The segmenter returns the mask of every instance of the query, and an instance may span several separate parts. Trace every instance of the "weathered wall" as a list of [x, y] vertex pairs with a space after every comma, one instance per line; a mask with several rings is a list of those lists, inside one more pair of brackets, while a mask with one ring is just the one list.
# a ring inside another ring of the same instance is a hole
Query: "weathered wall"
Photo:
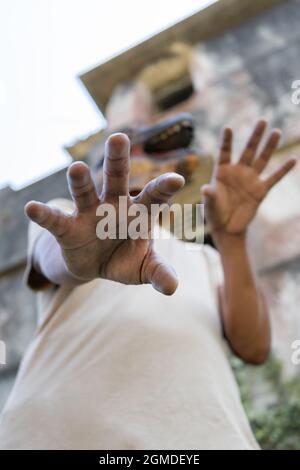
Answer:
[[238, 136], [238, 140], [244, 140], [249, 128], [249, 123], [260, 115], [268, 117], [271, 121], [272, 125], [280, 127], [283, 131], [285, 143], [292, 142], [300, 137], [299, 127], [300, 107], [291, 103], [291, 83], [300, 76], [299, 56], [300, 52], [300, 4], [299, 0], [290, 0], [244, 25], [234, 29], [201, 45], [196, 48], [195, 69], [196, 81], [199, 85], [199, 93], [196, 99], [196, 103], [191, 103], [191, 107], [196, 109], [195, 113], [199, 122], [199, 141], [204, 148], [215, 148], [216, 142], [215, 137], [226, 121], [240, 131]]
[[14, 191], [8, 187], [0, 190], [0, 339], [6, 343], [6, 366], [0, 365], [0, 409], [6, 398], [11, 386], [21, 358], [34, 332], [36, 315], [34, 294], [24, 285], [23, 278], [26, 257], [27, 235], [27, 228], [28, 222], [24, 214], [24, 205], [30, 200], [39, 200], [44, 202], [57, 197], [67, 197], [67, 192], [65, 174], [64, 169], [19, 191]]

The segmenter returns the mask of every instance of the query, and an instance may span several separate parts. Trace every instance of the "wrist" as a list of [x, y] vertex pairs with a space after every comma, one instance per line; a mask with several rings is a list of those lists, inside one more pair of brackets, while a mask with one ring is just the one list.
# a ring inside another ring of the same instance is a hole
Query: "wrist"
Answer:
[[63, 257], [61, 248], [53, 235], [45, 231], [40, 237], [36, 245], [35, 249], [34, 264], [33, 264], [35, 271], [49, 282], [56, 285], [63, 285], [67, 287], [75, 287], [88, 281], [79, 278], [79, 277], [70, 272]]
[[215, 245], [217, 249], [221, 252], [229, 250], [232, 252], [237, 250], [246, 248], [247, 238], [247, 230], [237, 233], [229, 233], [225, 231], [221, 230], [213, 230], [211, 234], [212, 234], [212, 238]]

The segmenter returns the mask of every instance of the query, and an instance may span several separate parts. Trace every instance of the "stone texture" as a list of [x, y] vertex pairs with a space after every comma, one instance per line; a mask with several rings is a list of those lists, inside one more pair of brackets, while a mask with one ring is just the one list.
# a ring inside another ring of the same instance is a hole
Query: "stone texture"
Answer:
[[6, 342], [6, 358], [7, 364], [5, 367], [1, 366], [0, 371], [0, 378], [3, 373], [15, 370], [17, 368], [23, 353], [28, 344], [35, 326], [36, 320], [35, 296], [24, 284], [23, 279], [24, 271], [22, 267], [9, 275], [0, 277], [0, 338]]
[[264, 293], [270, 312], [272, 327], [272, 346], [277, 356], [281, 360], [283, 367], [283, 373], [285, 378], [300, 374], [300, 366], [292, 363], [291, 356], [293, 351], [291, 347], [293, 341], [300, 339], [300, 317], [299, 313], [300, 297], [300, 256], [293, 260], [269, 271], [260, 277], [262, 289]]
[[66, 170], [64, 169], [18, 191], [14, 191], [10, 188], [5, 188], [0, 191], [0, 237], [1, 241], [0, 248], [0, 275], [13, 268], [23, 263], [26, 257], [27, 235], [27, 227], [28, 221], [24, 213], [24, 205], [31, 200], [37, 200], [45, 202], [56, 197], [63, 197], [67, 195], [67, 187], [65, 174]]
[[144, 67], [150, 63], [159, 60], [169, 46], [175, 41], [186, 42], [192, 44], [205, 43], [210, 39], [230, 30], [269, 9], [284, 2], [280, 0], [262, 0], [258, 1], [248, 0], [220, 0], [211, 5], [146, 40], [92, 69], [80, 77], [100, 110], [104, 110], [115, 87], [137, 76]]

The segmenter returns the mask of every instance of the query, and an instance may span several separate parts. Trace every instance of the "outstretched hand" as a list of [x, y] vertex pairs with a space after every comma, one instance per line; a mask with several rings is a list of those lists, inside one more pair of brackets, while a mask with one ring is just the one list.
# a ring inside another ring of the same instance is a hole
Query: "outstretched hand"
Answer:
[[231, 163], [232, 145], [232, 130], [228, 127], [224, 129], [219, 157], [216, 163], [211, 183], [202, 187], [202, 193], [205, 205], [205, 213], [213, 234], [222, 233], [238, 235], [245, 232], [249, 224], [253, 218], [260, 204], [274, 185], [278, 182], [294, 167], [296, 160], [292, 158], [288, 160], [272, 174], [265, 179], [261, 179], [261, 174], [267, 165], [279, 142], [281, 135], [279, 129], [272, 130], [262, 151], [257, 155], [257, 150], [267, 126], [266, 120], [259, 120], [250, 138], [237, 163]]
[[177, 277], [173, 269], [164, 262], [154, 250], [152, 238], [144, 239], [98, 239], [95, 229], [100, 218], [95, 214], [100, 204], [108, 203], [113, 204], [117, 211], [119, 204], [119, 196], [126, 196], [128, 208], [135, 204], [144, 204], [150, 212], [151, 203], [160, 204], [167, 202], [184, 184], [184, 178], [174, 173], [164, 174], [148, 183], [137, 197], [131, 197], [129, 193], [129, 177], [130, 143], [128, 137], [124, 134], [114, 134], [107, 140], [106, 145], [103, 172], [103, 185], [101, 194], [98, 194], [91, 176], [89, 168], [84, 162], [75, 162], [68, 169], [67, 176], [70, 193], [75, 205], [74, 211], [71, 215], [39, 202], [31, 201], [25, 206], [25, 211], [30, 219], [50, 232], [56, 239], [60, 247], [65, 264], [71, 275], [83, 281], [89, 281], [99, 277], [116, 281], [126, 284], [132, 284], [151, 283], [155, 289], [167, 295], [173, 294], [177, 286]]

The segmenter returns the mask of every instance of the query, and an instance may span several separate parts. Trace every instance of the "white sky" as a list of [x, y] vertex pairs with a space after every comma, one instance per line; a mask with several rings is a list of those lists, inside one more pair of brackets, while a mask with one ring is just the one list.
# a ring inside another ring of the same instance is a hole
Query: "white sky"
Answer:
[[213, 3], [213, 0], [155, 0], [149, 1], [123, 0], [0, 0], [0, 158], [1, 164], [0, 187], [9, 184], [16, 189], [44, 176], [66, 165], [70, 159], [62, 146], [90, 133], [103, 125], [103, 120], [77, 78], [78, 74], [90, 68], [109, 57], [199, 9], [206, 4]]

